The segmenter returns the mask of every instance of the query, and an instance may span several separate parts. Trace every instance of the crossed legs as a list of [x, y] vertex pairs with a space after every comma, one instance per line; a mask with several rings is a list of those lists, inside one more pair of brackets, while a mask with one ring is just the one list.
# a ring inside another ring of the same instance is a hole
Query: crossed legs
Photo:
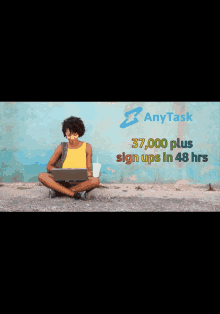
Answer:
[[91, 177], [86, 181], [78, 183], [78, 181], [75, 186], [72, 186], [68, 188], [59, 183], [54, 180], [52, 176], [48, 173], [40, 173], [38, 176], [38, 180], [45, 186], [51, 189], [66, 195], [73, 197], [76, 192], [86, 191], [88, 192], [98, 187], [100, 183], [99, 178]]

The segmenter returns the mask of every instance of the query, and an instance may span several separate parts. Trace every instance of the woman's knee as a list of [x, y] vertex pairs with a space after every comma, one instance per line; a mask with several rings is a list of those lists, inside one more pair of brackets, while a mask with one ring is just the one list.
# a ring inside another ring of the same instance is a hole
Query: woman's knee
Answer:
[[100, 185], [100, 181], [99, 178], [93, 177], [91, 179], [92, 184], [96, 185], [94, 186], [99, 186]]
[[38, 176], [38, 180], [41, 181], [43, 176], [43, 173], [40, 173]]
[[43, 172], [38, 175], [38, 180], [41, 181], [45, 181], [48, 176], [48, 173], [43, 173]]

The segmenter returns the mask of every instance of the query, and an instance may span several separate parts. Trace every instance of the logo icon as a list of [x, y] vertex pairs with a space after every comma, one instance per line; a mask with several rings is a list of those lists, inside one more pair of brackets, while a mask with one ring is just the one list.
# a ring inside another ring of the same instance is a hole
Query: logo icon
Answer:
[[[138, 119], [136, 118], [139, 113], [142, 113], [140, 112], [144, 109], [142, 107], [138, 107], [136, 108], [131, 110], [125, 113], [125, 117], [128, 119], [124, 120], [124, 121], [120, 126], [120, 128], [125, 128], [134, 124], [138, 122]], [[135, 113], [133, 117], [133, 120], [131, 121], [129, 121], [129, 116], [132, 114]]]

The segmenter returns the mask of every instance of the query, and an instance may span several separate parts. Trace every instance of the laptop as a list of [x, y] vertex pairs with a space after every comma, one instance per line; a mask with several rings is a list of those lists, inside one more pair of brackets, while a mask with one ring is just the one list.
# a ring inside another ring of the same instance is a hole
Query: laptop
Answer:
[[88, 169], [86, 168], [74, 168], [70, 169], [64, 168], [58, 168], [56, 169], [52, 169], [52, 175], [55, 181], [59, 182], [60, 181], [73, 182], [71, 181], [82, 182], [88, 180]]

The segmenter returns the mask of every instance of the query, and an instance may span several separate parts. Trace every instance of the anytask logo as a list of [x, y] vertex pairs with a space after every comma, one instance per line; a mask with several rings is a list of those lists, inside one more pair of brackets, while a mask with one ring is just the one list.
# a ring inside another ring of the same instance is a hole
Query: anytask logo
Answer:
[[[161, 118], [161, 124], [163, 124], [165, 120], [167, 115], [168, 115], [169, 122], [170, 121], [176, 121], [174, 122], [180, 121], [192, 121], [192, 115], [189, 115], [188, 111], [186, 114], [186, 118], [184, 114], [180, 115], [177, 115], [172, 112], [168, 112], [164, 115], [153, 115], [153, 120], [154, 122], [156, 118], [159, 122]], [[126, 119], [121, 123], [120, 128], [126, 128], [136, 123], [138, 123], [139, 120], [137, 119], [138, 113], [139, 115], [142, 111], [143, 109], [142, 107], [138, 107], [136, 108], [131, 110], [125, 113], [125, 115]], [[144, 121], [146, 121], [148, 120], [152, 122], [152, 119], [150, 113], [148, 112], [145, 117]], [[131, 116], [130, 118], [129, 120], [129, 116]], [[130, 119], [133, 118], [132, 120]], [[172, 118], [173, 120], [170, 119]], [[180, 119], [181, 116], [181, 120]]]

